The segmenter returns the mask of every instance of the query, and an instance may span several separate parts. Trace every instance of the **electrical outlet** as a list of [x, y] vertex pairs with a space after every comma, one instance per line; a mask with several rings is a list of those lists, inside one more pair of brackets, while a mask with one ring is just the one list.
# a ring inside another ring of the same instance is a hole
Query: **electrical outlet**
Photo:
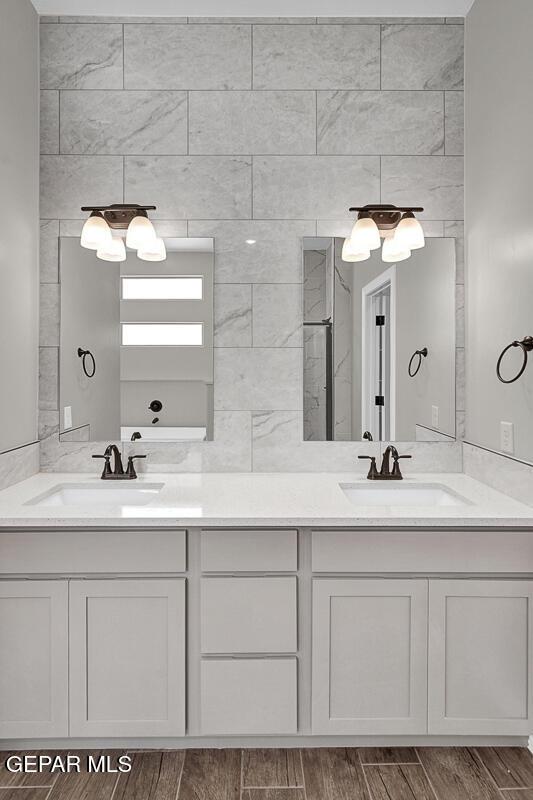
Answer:
[[503, 452], [510, 454], [514, 454], [514, 427], [513, 423], [501, 421], [500, 426], [500, 447]]
[[71, 406], [67, 406], [65, 407], [64, 408], [64, 430], [72, 428], [72, 408]]
[[438, 429], [439, 427], [439, 407], [434, 405], [432, 407], [432, 418], [431, 416], [432, 421], [431, 425], [433, 429]]

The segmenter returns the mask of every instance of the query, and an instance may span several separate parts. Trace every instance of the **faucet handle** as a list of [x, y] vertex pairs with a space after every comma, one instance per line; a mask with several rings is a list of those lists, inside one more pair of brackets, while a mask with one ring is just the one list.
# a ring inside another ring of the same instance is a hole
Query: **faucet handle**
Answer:
[[140, 454], [138, 455], [132, 455], [128, 456], [128, 461], [126, 473], [127, 477], [131, 479], [137, 479], [137, 474], [135, 470], [134, 463], [133, 463], [135, 459], [144, 459], [147, 457], [146, 454]]
[[360, 460], [370, 460], [371, 464], [370, 465], [369, 471], [367, 475], [367, 479], [374, 480], [378, 479], [379, 475], [376, 464], [376, 456], [371, 456], [359, 455], [358, 458]]
[[106, 479], [111, 473], [110, 462], [111, 454], [103, 454], [101, 455], [97, 454], [93, 454], [92, 457], [94, 459], [105, 459], [105, 464], [101, 476], [102, 479]]
[[393, 456], [394, 464], [393, 469], [391, 474], [393, 478], [400, 479], [404, 479], [400, 469], [399, 462], [400, 459], [411, 459], [413, 455], [401, 455], [397, 454]]

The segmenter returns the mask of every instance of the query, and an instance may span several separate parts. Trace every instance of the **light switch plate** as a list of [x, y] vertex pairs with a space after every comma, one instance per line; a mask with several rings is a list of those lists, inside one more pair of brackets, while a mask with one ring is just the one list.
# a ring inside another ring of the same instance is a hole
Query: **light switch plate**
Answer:
[[500, 424], [500, 447], [503, 452], [510, 454], [514, 454], [514, 423], [502, 421]]
[[64, 429], [68, 429], [72, 428], [72, 408], [71, 406], [67, 406], [65, 407], [64, 408]]
[[438, 429], [439, 427], [439, 407], [434, 405], [432, 407], [432, 428], [434, 429]]

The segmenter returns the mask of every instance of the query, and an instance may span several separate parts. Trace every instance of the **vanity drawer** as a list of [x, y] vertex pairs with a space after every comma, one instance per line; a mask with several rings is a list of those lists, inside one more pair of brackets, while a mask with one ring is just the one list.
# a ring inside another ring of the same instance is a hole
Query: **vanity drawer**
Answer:
[[203, 735], [223, 735], [252, 734], [272, 735], [293, 734], [297, 732], [297, 658], [280, 659], [213, 659], [201, 661], [201, 731]]
[[204, 572], [289, 572], [297, 570], [297, 530], [268, 530], [201, 531], [201, 567]]
[[529, 532], [514, 532], [502, 530], [453, 530], [426, 529], [398, 531], [368, 530], [348, 531], [330, 530], [312, 531], [312, 570], [316, 573], [373, 573], [396, 572], [445, 573], [449, 572], [472, 573], [523, 573], [533, 570], [533, 535]]
[[291, 653], [297, 651], [297, 583], [295, 577], [262, 577], [258, 578], [240, 577], [232, 578], [228, 577], [216, 578], [202, 578], [201, 593], [201, 651], [206, 654], [235, 653]]
[[94, 573], [120, 574], [129, 573], [173, 573], [186, 571], [186, 534], [185, 530], [169, 531], [148, 531], [114, 530], [91, 532], [71, 530], [54, 531], [10, 533], [0, 533], [0, 574], [71, 574]]

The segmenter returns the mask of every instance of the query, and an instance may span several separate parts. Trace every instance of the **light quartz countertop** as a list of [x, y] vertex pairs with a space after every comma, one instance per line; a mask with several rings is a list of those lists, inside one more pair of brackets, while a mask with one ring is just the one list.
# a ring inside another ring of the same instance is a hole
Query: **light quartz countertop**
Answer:
[[[468, 505], [433, 507], [353, 506], [344, 495], [339, 484], [356, 483], [367, 486], [371, 483], [356, 473], [303, 473], [145, 474], [134, 485], [161, 483], [165, 486], [147, 506], [51, 506], [27, 505], [28, 502], [60, 485], [79, 484], [102, 486], [100, 478], [85, 474], [41, 473], [0, 492], [0, 528], [92, 528], [113, 527], [136, 528], [169, 527], [290, 527], [437, 528], [455, 527], [476, 528], [533, 528], [533, 506], [522, 504], [461, 473], [410, 475], [401, 485], [442, 485], [468, 500]], [[381, 483], [380, 487], [395, 487], [399, 483]], [[114, 486], [121, 488], [126, 483], [116, 482]]]

